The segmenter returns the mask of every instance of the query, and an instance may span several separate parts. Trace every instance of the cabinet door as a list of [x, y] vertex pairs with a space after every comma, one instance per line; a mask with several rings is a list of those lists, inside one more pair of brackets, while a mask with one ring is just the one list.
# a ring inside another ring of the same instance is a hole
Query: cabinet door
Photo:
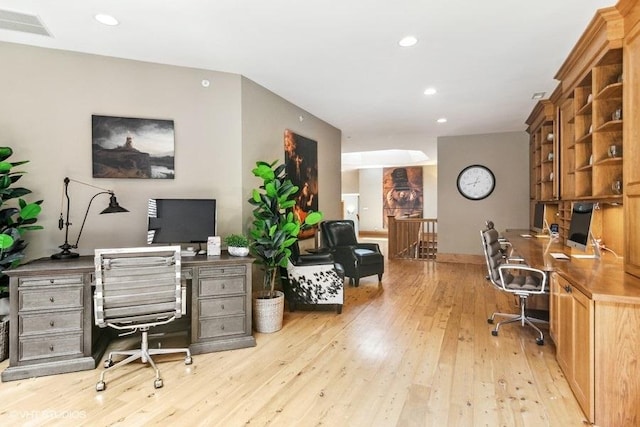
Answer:
[[557, 298], [557, 337], [556, 348], [557, 346], [557, 359], [560, 366], [565, 373], [568, 381], [571, 385], [571, 377], [573, 361], [573, 354], [572, 331], [573, 327], [572, 323], [573, 317], [573, 299], [571, 295], [571, 287], [567, 281], [561, 277], [556, 276], [558, 289]]
[[559, 337], [558, 330], [560, 322], [559, 316], [559, 312], [558, 308], [560, 295], [560, 286], [558, 282], [559, 276], [555, 273], [551, 274], [550, 289], [550, 334], [557, 348], [558, 346]]
[[573, 382], [572, 387], [575, 395], [581, 407], [590, 420], [594, 420], [593, 399], [594, 382], [593, 313], [593, 302], [573, 286], [572, 290], [573, 310], [573, 334], [572, 338], [573, 344]]
[[625, 115], [629, 120], [624, 120], [623, 187], [625, 216], [625, 252], [624, 259], [626, 272], [640, 277], [640, 167], [640, 125], [637, 118], [640, 114], [640, 23], [637, 23], [625, 38], [624, 54], [625, 58], [624, 65], [624, 84], [623, 103]]

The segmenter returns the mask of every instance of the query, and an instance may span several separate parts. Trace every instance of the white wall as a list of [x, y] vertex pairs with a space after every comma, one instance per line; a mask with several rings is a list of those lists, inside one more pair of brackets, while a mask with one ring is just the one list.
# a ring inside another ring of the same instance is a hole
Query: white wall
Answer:
[[[529, 140], [526, 132], [510, 132], [496, 134], [444, 137], [438, 139], [438, 252], [445, 254], [482, 254], [479, 231], [483, 228], [487, 219], [493, 220], [497, 229], [502, 230], [509, 228], [529, 228]], [[473, 164], [481, 164], [491, 169], [496, 178], [495, 190], [488, 198], [478, 201], [471, 201], [460, 195], [456, 186], [457, 176], [464, 167]]]

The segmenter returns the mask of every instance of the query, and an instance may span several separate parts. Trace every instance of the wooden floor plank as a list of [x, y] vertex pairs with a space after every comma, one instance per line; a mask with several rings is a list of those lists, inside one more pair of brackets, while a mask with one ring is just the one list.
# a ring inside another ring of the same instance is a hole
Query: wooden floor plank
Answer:
[[[293, 426], [581, 426], [584, 418], [555, 360], [555, 348], [548, 335], [544, 346], [536, 346], [534, 332], [518, 325], [506, 325], [495, 338], [486, 320], [493, 311], [517, 312], [513, 298], [496, 290], [486, 280], [483, 266], [402, 260], [388, 262], [381, 286], [375, 276], [362, 279], [359, 287], [346, 286], [343, 314], [323, 310], [286, 312], [283, 330], [272, 334], [255, 334], [257, 347], [194, 356], [194, 364], [186, 367], [179, 356], [165, 356], [160, 365], [165, 387], [154, 390], [152, 369], [135, 363], [107, 376], [107, 391], [94, 392], [101, 367], [90, 371], [0, 383], [0, 425], [5, 426], [127, 426], [150, 425], [195, 426]], [[136, 338], [113, 342], [112, 348], [135, 345]], [[9, 362], [3, 361], [0, 368], [5, 369]]]

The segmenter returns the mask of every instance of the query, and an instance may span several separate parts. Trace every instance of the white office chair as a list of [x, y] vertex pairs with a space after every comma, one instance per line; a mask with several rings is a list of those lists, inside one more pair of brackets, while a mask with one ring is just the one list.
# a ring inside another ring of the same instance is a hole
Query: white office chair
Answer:
[[535, 342], [539, 345], [544, 345], [544, 336], [542, 332], [533, 322], [540, 322], [549, 323], [544, 320], [531, 317], [526, 315], [527, 298], [531, 295], [545, 293], [547, 277], [544, 271], [529, 266], [525, 264], [518, 264], [510, 263], [504, 255], [497, 230], [493, 229], [493, 224], [487, 224], [487, 229], [481, 231], [482, 242], [488, 273], [488, 278], [494, 286], [503, 291], [517, 295], [520, 303], [520, 314], [494, 312], [487, 322], [493, 324], [496, 316], [506, 317], [508, 319], [498, 323], [492, 331], [492, 336], [497, 336], [500, 327], [505, 324], [520, 322], [522, 327], [526, 324], [532, 327], [539, 335]]
[[[182, 313], [182, 299], [180, 275], [180, 246], [175, 246], [109, 249], [96, 249], [95, 254], [95, 280], [94, 309], [96, 325], [102, 328], [110, 327], [120, 331], [128, 331], [122, 335], [132, 334], [139, 330], [142, 334], [141, 348], [135, 350], [110, 352], [96, 387], [96, 391], [102, 391], [107, 387], [104, 378], [106, 373], [140, 358], [143, 363], [149, 363], [155, 370], [154, 388], [159, 388], [164, 386], [159, 371], [150, 355], [174, 353], [186, 353], [185, 364], [189, 365], [193, 362], [188, 348], [165, 349], [149, 349], [148, 344], [148, 332], [151, 327], [166, 324], [180, 317]], [[129, 356], [115, 364], [113, 362], [113, 355]]]

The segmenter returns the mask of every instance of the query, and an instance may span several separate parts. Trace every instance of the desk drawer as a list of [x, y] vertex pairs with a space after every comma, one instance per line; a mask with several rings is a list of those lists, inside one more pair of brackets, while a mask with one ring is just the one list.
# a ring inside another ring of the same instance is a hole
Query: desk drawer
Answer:
[[199, 280], [199, 296], [202, 297], [206, 296], [227, 295], [232, 294], [245, 293], [245, 276], [235, 276], [237, 277], [213, 278], [205, 278]]
[[50, 310], [55, 309], [65, 308], [82, 307], [83, 303], [83, 287], [79, 286], [69, 287], [42, 286], [37, 288], [19, 289], [19, 311], [37, 310], [44, 309]]
[[19, 315], [19, 336], [42, 333], [54, 333], [64, 331], [76, 331], [81, 332], [82, 328], [83, 310], [73, 310], [75, 311], [57, 312], [51, 312], [51, 313]]
[[82, 275], [71, 275], [67, 276], [53, 276], [55, 277], [47, 276], [23, 277], [19, 279], [19, 286], [23, 287], [26, 286], [36, 286], [40, 287], [44, 286], [67, 285], [72, 285], [76, 284], [79, 285], [83, 284]]
[[20, 339], [19, 356], [19, 361], [25, 361], [49, 358], [63, 356], [81, 355], [83, 350], [83, 336], [80, 332], [79, 334], [56, 336], [48, 336], [31, 339], [28, 338]]
[[206, 277], [236, 276], [239, 275], [245, 276], [246, 272], [246, 266], [242, 265], [232, 265], [234, 266], [216, 267], [200, 267], [198, 271], [201, 278]]
[[215, 298], [199, 299], [199, 314], [200, 318], [218, 316], [225, 316], [236, 315], [245, 313], [245, 296], [237, 296], [233, 297]]
[[198, 339], [221, 337], [231, 335], [243, 334], [245, 331], [245, 315], [235, 316], [216, 318], [201, 320], [199, 322], [199, 333]]

